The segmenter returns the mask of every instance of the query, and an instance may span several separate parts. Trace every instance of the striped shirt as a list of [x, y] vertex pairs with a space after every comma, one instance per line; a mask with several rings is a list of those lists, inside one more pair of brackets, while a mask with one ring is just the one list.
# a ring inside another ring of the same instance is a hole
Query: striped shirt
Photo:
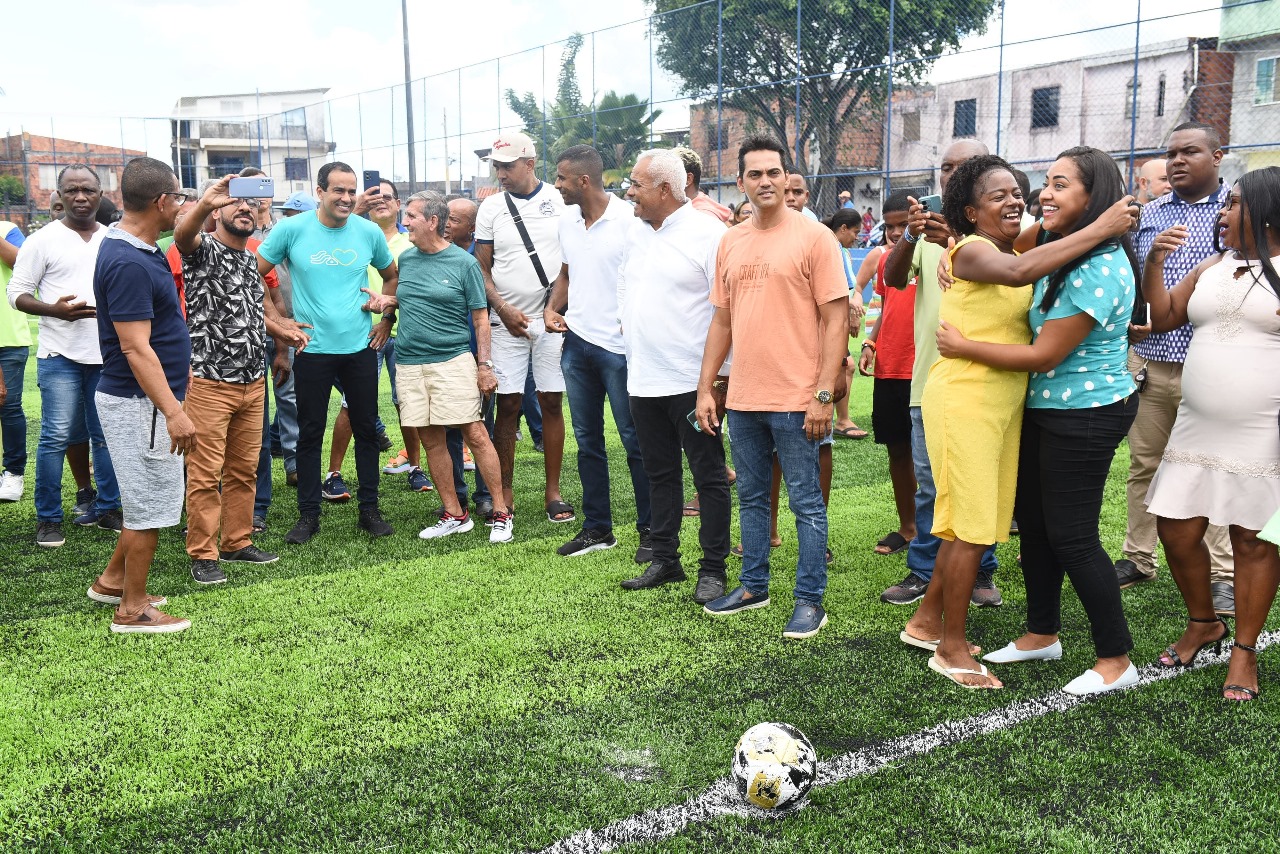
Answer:
[[[1136, 275], [1141, 282], [1143, 265], [1156, 236], [1163, 231], [1176, 225], [1185, 225], [1189, 232], [1186, 243], [1166, 258], [1164, 266], [1164, 284], [1167, 290], [1174, 287], [1203, 260], [1214, 254], [1214, 235], [1219, 210], [1223, 207], [1230, 192], [1230, 187], [1220, 182], [1217, 192], [1195, 203], [1184, 201], [1174, 191], [1144, 205], [1135, 242], [1135, 251], [1140, 265]], [[1132, 349], [1142, 358], [1156, 361], [1180, 363], [1184, 361], [1193, 333], [1193, 326], [1189, 323], [1171, 331], [1152, 334]]]

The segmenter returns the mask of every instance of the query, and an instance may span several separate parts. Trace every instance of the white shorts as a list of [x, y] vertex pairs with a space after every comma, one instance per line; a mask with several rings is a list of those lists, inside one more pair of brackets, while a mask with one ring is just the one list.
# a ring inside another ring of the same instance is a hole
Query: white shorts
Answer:
[[528, 330], [530, 338], [519, 338], [512, 335], [496, 317], [491, 322], [491, 356], [498, 382], [497, 394], [523, 394], [531, 361], [536, 390], [540, 392], [564, 392], [566, 388], [560, 364], [564, 335], [535, 330], [535, 325], [531, 322]]

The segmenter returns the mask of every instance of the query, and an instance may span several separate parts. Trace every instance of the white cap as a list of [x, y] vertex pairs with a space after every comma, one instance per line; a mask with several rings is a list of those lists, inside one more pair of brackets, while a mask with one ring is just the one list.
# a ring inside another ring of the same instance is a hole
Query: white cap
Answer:
[[493, 142], [490, 153], [487, 158], [490, 162], [510, 163], [523, 158], [536, 158], [536, 152], [533, 140], [525, 134], [517, 131], [513, 131], [502, 134]]

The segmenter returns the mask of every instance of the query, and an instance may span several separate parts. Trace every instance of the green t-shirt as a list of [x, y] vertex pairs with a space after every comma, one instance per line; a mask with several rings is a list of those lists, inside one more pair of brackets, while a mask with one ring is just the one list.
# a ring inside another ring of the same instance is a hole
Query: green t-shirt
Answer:
[[909, 277], [917, 277], [914, 311], [914, 330], [915, 352], [911, 383], [910, 406], [918, 408], [921, 404], [930, 369], [939, 357], [936, 338], [942, 294], [938, 282], [937, 267], [946, 249], [921, 238], [916, 242]]
[[[12, 268], [0, 260], [0, 347], [31, 346], [32, 341], [28, 319], [28, 315], [11, 307], [4, 294], [13, 272]], [[19, 240], [21, 233], [13, 223], [0, 220], [0, 240], [6, 239], [4, 236], [16, 231], [18, 236], [11, 241], [20, 244]]]
[[470, 331], [468, 320], [469, 312], [487, 307], [484, 284], [479, 265], [473, 256], [454, 244], [432, 255], [412, 246], [399, 256], [399, 281], [396, 294], [399, 304], [399, 330], [396, 343], [396, 363], [416, 365], [441, 363], [470, 351]]

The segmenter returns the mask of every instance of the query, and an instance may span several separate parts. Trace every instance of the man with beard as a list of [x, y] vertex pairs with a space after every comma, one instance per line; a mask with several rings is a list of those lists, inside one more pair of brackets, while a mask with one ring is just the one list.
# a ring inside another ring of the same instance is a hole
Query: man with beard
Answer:
[[[200, 584], [222, 583], [227, 578], [217, 562], [274, 562], [277, 556], [260, 550], [250, 542], [258, 458], [260, 452], [265, 394], [265, 341], [268, 332], [286, 344], [278, 348], [277, 371], [287, 371], [287, 346], [304, 347], [306, 339], [293, 322], [280, 317], [267, 292], [248, 242], [256, 227], [255, 214], [265, 200], [229, 197], [230, 175], [209, 183], [193, 210], [176, 225], [174, 243], [182, 257], [192, 355], [190, 387], [183, 408], [196, 426], [196, 445], [188, 454], [186, 499], [188, 516], [187, 546], [193, 578]], [[201, 226], [212, 212], [216, 224], [213, 234], [203, 234]]]

